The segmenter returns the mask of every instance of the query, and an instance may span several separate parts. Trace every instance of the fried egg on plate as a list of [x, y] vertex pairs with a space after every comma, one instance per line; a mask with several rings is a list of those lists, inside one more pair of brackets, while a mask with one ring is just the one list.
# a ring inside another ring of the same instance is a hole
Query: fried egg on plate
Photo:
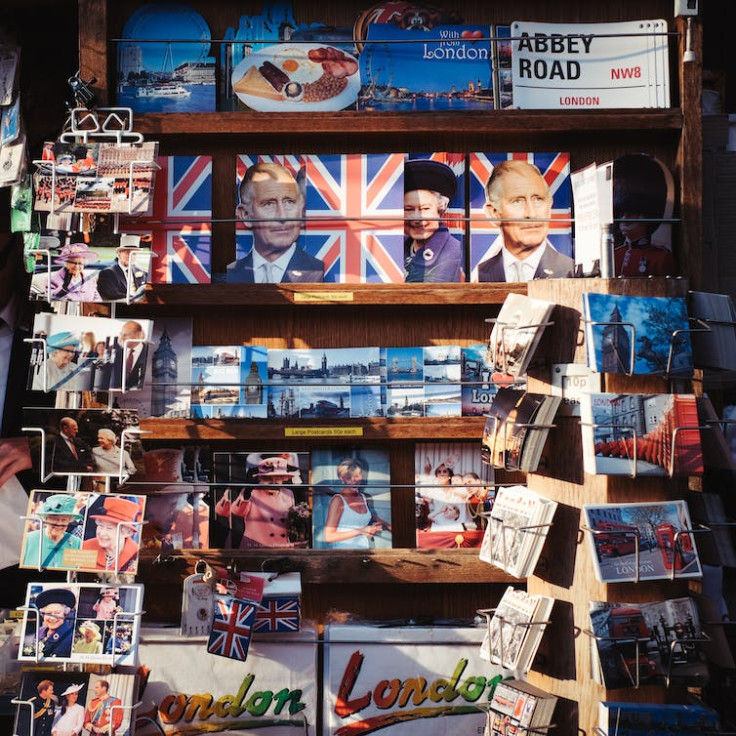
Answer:
[[313, 62], [309, 59], [306, 50], [295, 48], [287, 48], [285, 49], [280, 49], [274, 54], [273, 63], [288, 75], [291, 81], [298, 82], [302, 84], [313, 82], [320, 78], [324, 72], [321, 63]]

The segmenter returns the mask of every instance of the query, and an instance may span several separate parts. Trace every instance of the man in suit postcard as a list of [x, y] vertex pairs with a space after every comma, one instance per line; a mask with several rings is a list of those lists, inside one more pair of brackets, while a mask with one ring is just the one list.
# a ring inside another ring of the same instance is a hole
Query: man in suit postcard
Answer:
[[116, 260], [112, 265], [101, 270], [97, 279], [97, 289], [102, 301], [134, 300], [143, 295], [148, 278], [148, 270], [150, 262], [150, 252], [140, 248], [140, 236], [122, 235], [120, 245], [116, 250]]
[[495, 166], [486, 184], [486, 216], [498, 221], [501, 230], [499, 251], [478, 265], [478, 282], [526, 282], [532, 279], [566, 277], [573, 276], [574, 262], [572, 258], [558, 252], [547, 239], [553, 198], [547, 183], [536, 166], [522, 160], [506, 160]]
[[94, 463], [89, 445], [83, 440], [77, 436], [79, 430], [77, 421], [71, 417], [63, 417], [59, 424], [59, 433], [52, 446], [51, 471], [59, 473], [91, 473], [94, 469]]
[[[145, 331], [140, 323], [132, 320], [124, 323], [121, 329], [120, 335], [116, 338], [115, 355], [109, 389], [116, 389], [124, 388], [126, 390], [141, 389], [144, 381], [148, 348], [145, 341], [146, 337]], [[123, 386], [123, 374], [126, 380]]]
[[237, 217], [248, 223], [253, 233], [253, 247], [246, 256], [228, 265], [226, 275], [227, 283], [312, 283], [324, 281], [324, 262], [306, 253], [298, 244], [305, 207], [305, 196], [297, 180], [290, 171], [278, 164], [258, 163], [248, 168], [240, 185], [240, 203], [236, 209]]

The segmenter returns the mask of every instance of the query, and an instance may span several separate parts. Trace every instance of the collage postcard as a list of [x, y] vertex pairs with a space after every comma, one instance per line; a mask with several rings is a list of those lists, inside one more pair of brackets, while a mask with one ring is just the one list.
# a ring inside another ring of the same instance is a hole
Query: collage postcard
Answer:
[[132, 584], [108, 585], [89, 583], [30, 583], [26, 592], [22, 631], [22, 641], [18, 659], [25, 662], [78, 663], [120, 665], [136, 664], [143, 595], [143, 586]]

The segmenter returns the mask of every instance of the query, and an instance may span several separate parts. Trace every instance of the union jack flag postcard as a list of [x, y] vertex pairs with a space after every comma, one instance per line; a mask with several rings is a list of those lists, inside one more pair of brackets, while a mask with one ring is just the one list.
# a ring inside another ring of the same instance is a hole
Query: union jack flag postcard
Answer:
[[158, 173], [153, 202], [153, 213], [151, 217], [124, 221], [120, 224], [130, 232], [152, 234], [152, 248], [155, 255], [152, 268], [151, 283], [188, 283], [199, 284], [211, 282], [210, 252], [211, 248], [212, 187], [212, 158], [208, 156], [171, 156], [157, 158], [161, 169]]
[[253, 624], [257, 610], [257, 604], [252, 602], [228, 596], [216, 595], [215, 598], [213, 622], [207, 646], [207, 651], [212, 654], [242, 661], [246, 659], [252, 633]]
[[[238, 155], [236, 164], [238, 188], [248, 168], [258, 163], [276, 163], [290, 171], [302, 189], [305, 198], [304, 225], [296, 246], [323, 263], [324, 282], [341, 283], [404, 283], [403, 226], [403, 175], [404, 153], [353, 154], [303, 155]], [[253, 247], [253, 232], [245, 223], [236, 229], [236, 260], [247, 262]]]
[[252, 629], [257, 632], [273, 632], [300, 631], [300, 599], [295, 596], [267, 596], [260, 602]]
[[470, 244], [470, 281], [478, 282], [478, 265], [501, 252], [503, 245], [499, 223], [489, 219], [484, 210], [486, 202], [485, 186], [495, 166], [506, 160], [526, 161], [536, 166], [549, 187], [553, 200], [547, 238], [556, 250], [566, 256], [573, 256], [571, 215], [570, 153], [556, 152], [550, 153], [524, 152], [488, 153], [476, 152], [469, 154], [468, 170], [469, 190]]

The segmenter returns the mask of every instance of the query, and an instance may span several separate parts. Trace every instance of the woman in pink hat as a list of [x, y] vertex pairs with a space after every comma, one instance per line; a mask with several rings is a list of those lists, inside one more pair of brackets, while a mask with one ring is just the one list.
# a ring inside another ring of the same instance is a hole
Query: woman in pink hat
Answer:
[[244, 535], [240, 544], [240, 549], [256, 547], [293, 547], [288, 538], [288, 519], [289, 511], [295, 504], [293, 491], [286, 486], [294, 482], [296, 468], [288, 464], [287, 459], [281, 456], [263, 458], [258, 464], [255, 474], [259, 485], [251, 490], [249, 497], [239, 496], [233, 504], [231, 514], [244, 517], [245, 525]]
[[75, 301], [84, 302], [97, 302], [101, 301], [96, 284], [96, 274], [92, 275], [85, 274], [84, 270], [86, 265], [99, 260], [99, 255], [95, 252], [90, 250], [84, 242], [65, 244], [54, 262], [63, 266], [52, 274], [49, 280], [49, 296], [51, 300]]

